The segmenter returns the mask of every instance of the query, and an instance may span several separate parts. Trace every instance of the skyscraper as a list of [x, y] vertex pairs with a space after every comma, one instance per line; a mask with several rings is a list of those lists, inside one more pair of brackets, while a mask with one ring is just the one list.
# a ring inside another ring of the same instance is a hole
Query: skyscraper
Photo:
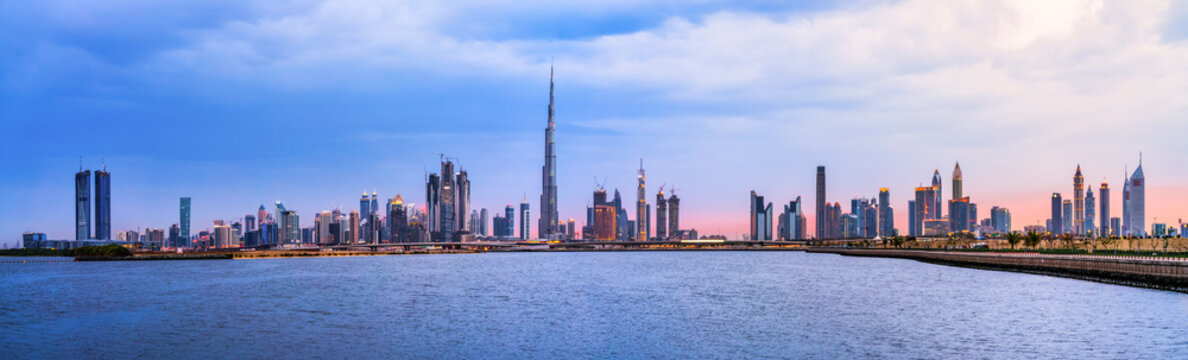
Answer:
[[453, 241], [455, 232], [457, 231], [458, 216], [464, 217], [466, 214], [457, 214], [456, 202], [457, 200], [456, 185], [456, 180], [454, 176], [454, 166], [451, 160], [445, 160], [441, 162], [441, 182], [439, 191], [438, 212], [440, 217], [438, 228], [440, 232], [438, 241], [446, 242]]
[[663, 192], [663, 187], [661, 187], [656, 197], [656, 238], [659, 240], [666, 240], [668, 235], [667, 228], [668, 230], [667, 219], [667, 201]]
[[750, 240], [767, 241], [773, 240], [772, 235], [772, 204], [765, 201], [764, 197], [759, 195], [753, 189], [750, 194], [750, 225]]
[[553, 71], [550, 67], [550, 83], [548, 113], [548, 122], [545, 131], [545, 157], [542, 169], [542, 191], [540, 199], [540, 214], [538, 236], [544, 239], [552, 239], [559, 219], [557, 208], [557, 193], [555, 139], [555, 115]]
[[1108, 184], [1104, 178], [1100, 187], [1099, 196], [1099, 203], [1100, 209], [1099, 213], [1100, 229], [1099, 235], [1103, 236], [1118, 235], [1112, 233], [1110, 230], [1110, 206], [1109, 197], [1110, 193]]
[[[184, 247], [189, 247], [189, 242], [191, 235], [191, 197], [181, 197], [179, 201], [179, 235], [185, 243]], [[261, 217], [259, 221], [263, 222], [263, 217]], [[261, 205], [261, 211], [263, 211], [263, 205]]]
[[1066, 229], [1066, 232], [1072, 232], [1079, 235], [1085, 233], [1085, 219], [1084, 178], [1078, 163], [1073, 182], [1073, 191], [1074, 195], [1072, 215], [1072, 229]]
[[637, 190], [636, 219], [637, 228], [636, 241], [646, 241], [649, 237], [650, 233], [649, 229], [650, 225], [648, 206], [646, 201], [645, 176], [645, 171], [642, 165], [642, 159], [640, 159], [640, 167], [638, 171], [637, 178], [638, 185]]
[[594, 233], [593, 239], [599, 241], [612, 241], [616, 239], [618, 226], [617, 222], [619, 218], [617, 214], [617, 208], [613, 201], [608, 201], [605, 189], [600, 187], [595, 189], [593, 193], [594, 219], [593, 229]]
[[438, 174], [435, 173], [426, 175], [426, 218], [427, 229], [431, 234], [432, 240], [438, 240], [437, 237], [440, 237], [440, 203], [440, 178]]
[[1073, 214], [1072, 214], [1074, 207], [1071, 200], [1064, 199], [1062, 203], [1062, 221], [1062, 233], [1071, 233], [1075, 231], [1073, 218]]
[[935, 169], [932, 181], [932, 203], [929, 214], [929, 219], [943, 219], [942, 211], [943, 205], [942, 179], [939, 173], [939, 169]]
[[[908, 205], [908, 232], [909, 236], [918, 236], [919, 232], [919, 220], [917, 219], [916, 202], [915, 200], [909, 200]], [[917, 197], [919, 196], [919, 192], [917, 190]]]
[[789, 204], [785, 205], [779, 221], [781, 225], [778, 237], [781, 240], [798, 240], [803, 239], [805, 230], [804, 217], [801, 206], [803, 202], [799, 196], [794, 200], [790, 201]]
[[475, 232], [469, 225], [467, 215], [471, 213], [470, 204], [470, 184], [466, 170], [461, 170], [457, 173], [455, 185], [457, 188], [456, 210], [457, 224], [457, 229], [462, 232]]
[[1123, 213], [1121, 219], [1121, 227], [1118, 233], [1119, 236], [1132, 236], [1130, 220], [1132, 216], [1131, 205], [1131, 184], [1130, 177], [1126, 174], [1124, 169], [1123, 205]]
[[682, 241], [681, 237], [679, 218], [680, 220], [679, 211], [679, 204], [680, 200], [675, 193], [674, 189], [668, 200], [668, 222], [669, 228], [668, 233], [670, 238], [675, 238]]
[[388, 219], [390, 236], [389, 238], [392, 243], [402, 243], [407, 242], [408, 224], [408, 218], [402, 196], [398, 194], [391, 202]]
[[890, 204], [890, 196], [888, 188], [881, 188], [879, 192], [878, 217], [879, 217], [879, 231], [878, 236], [887, 237], [893, 236], [894, 229], [893, 216], [893, 210]]
[[826, 199], [825, 201], [826, 191], [826, 183], [825, 166], [818, 166], [817, 169], [816, 181], [815, 218], [815, 231], [814, 236], [818, 239], [824, 239], [826, 234], [825, 223]]
[[484, 236], [488, 236], [489, 234], [488, 228], [489, 214], [487, 208], [483, 208], [480, 210], [479, 223], [477, 231], [479, 235]]
[[1135, 236], [1145, 237], [1147, 234], [1145, 218], [1145, 178], [1142, 167], [1142, 159], [1140, 154], [1139, 165], [1129, 179], [1130, 185], [1130, 225], [1131, 233]]
[[528, 200], [527, 200], [526, 195], [522, 200], [520, 207], [520, 213], [519, 215], [521, 220], [520, 231], [520, 240], [528, 240], [531, 238], [530, 225], [530, 213]]
[[953, 195], [952, 199], [961, 199], [963, 196], [963, 188], [962, 190], [963, 177], [962, 172], [960, 168], [959, 163], [956, 163], [952, 176], [953, 176], [952, 180], [953, 190], [952, 188]]
[[1095, 223], [1096, 198], [1093, 193], [1093, 189], [1091, 187], [1085, 191], [1084, 202], [1084, 220], [1083, 227], [1081, 231], [1082, 235], [1093, 233], [1094, 235], [1098, 235]]
[[91, 172], [88, 170], [83, 170], [80, 163], [80, 171], [75, 174], [76, 198], [76, 212], [75, 216], [76, 220], [76, 240], [85, 240], [91, 238], [90, 199], [90, 176]]
[[100, 240], [110, 240], [111, 227], [110, 178], [110, 174], [106, 171], [106, 167], [104, 163], [103, 169], [95, 171], [95, 231], [94, 238]]
[[936, 220], [940, 218], [935, 217], [935, 213], [939, 212], [935, 207], [936, 192], [937, 186], [935, 185], [928, 187], [915, 187], [914, 217], [912, 225], [915, 229], [914, 236], [919, 236], [924, 235], [924, 223], [928, 220]]

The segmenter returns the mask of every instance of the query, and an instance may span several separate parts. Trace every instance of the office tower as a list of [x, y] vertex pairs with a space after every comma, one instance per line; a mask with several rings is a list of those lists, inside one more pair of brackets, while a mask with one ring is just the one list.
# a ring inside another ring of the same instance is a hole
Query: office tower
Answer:
[[76, 240], [86, 240], [91, 238], [90, 199], [90, 176], [91, 172], [88, 170], [82, 170], [80, 165], [80, 171], [75, 174], [76, 196], [76, 212], [75, 216], [76, 220], [76, 232], [75, 236]]
[[188, 247], [191, 234], [191, 197], [181, 197], [179, 200], [179, 228], [180, 226], [179, 234]]
[[1087, 234], [1096, 233], [1097, 231], [1095, 223], [1096, 199], [1091, 188], [1086, 189], [1084, 199], [1084, 222], [1081, 234], [1083, 235]]
[[181, 239], [180, 234], [180, 229], [178, 224], [172, 224], [169, 229], [169, 247], [176, 248], [181, 248], [185, 246]]
[[360, 206], [359, 213], [361, 217], [365, 219], [369, 217], [372, 211], [370, 199], [367, 194], [365, 190], [364, 190], [360, 198]]
[[514, 213], [515, 213], [515, 209], [512, 204], [508, 204], [505, 208], [505, 221], [506, 229], [504, 229], [504, 234], [508, 237], [513, 237], [515, 234], [515, 227], [516, 225]]
[[773, 240], [772, 235], [772, 204], [765, 201], [764, 197], [759, 195], [753, 189], [750, 194], [750, 240], [767, 241]]
[[370, 208], [368, 214], [369, 218], [371, 216], [382, 217], [385, 213], [380, 209], [378, 199], [377, 193], [374, 189], [370, 197]]
[[332, 221], [332, 213], [328, 211], [323, 211], [317, 214], [315, 222], [316, 243], [322, 245], [330, 245], [331, 233], [330, 224]]
[[957, 233], [970, 231], [970, 204], [968, 196], [963, 198], [953, 199], [949, 201], [949, 217], [950, 223], [949, 227], [951, 232]]
[[[566, 224], [568, 237], [570, 239], [576, 239], [575, 232], [576, 228], [576, 224], [573, 218], [569, 218], [571, 219], [568, 219]], [[642, 239], [644, 240], [638, 240], [641, 241], [646, 241], [646, 239]]]
[[435, 236], [440, 236], [439, 232], [440, 218], [440, 206], [438, 202], [440, 201], [440, 178], [438, 174], [427, 174], [426, 185], [426, 222], [427, 226], [426, 230]]
[[996, 206], [991, 209], [990, 221], [991, 219], [991, 227], [993, 232], [1002, 233], [1009, 233], [1011, 228], [1010, 223], [1010, 213], [1008, 209]]
[[[267, 211], [263, 204], [261, 204], [258, 210], [257, 217], [258, 220], [261, 225], [265, 223], [272, 221], [268, 217]], [[186, 206], [188, 209], [189, 202], [189, 198], [183, 198]], [[183, 227], [183, 233], [187, 233], [188, 226]]]
[[1100, 208], [1099, 213], [1100, 227], [1100, 231], [1099, 235], [1103, 236], [1118, 235], [1110, 231], [1110, 206], [1109, 197], [1110, 193], [1108, 184], [1104, 178], [1100, 187], [1099, 196], [1099, 204]]
[[938, 220], [935, 214], [939, 212], [935, 207], [936, 194], [937, 190], [937, 185], [929, 187], [916, 187], [915, 192], [916, 196], [914, 206], [914, 218], [915, 236], [919, 236], [924, 235], [924, 222], [927, 220]]
[[555, 231], [555, 225], [559, 218], [557, 208], [557, 192], [555, 140], [555, 116], [553, 71], [550, 67], [550, 83], [547, 127], [545, 131], [545, 157], [542, 169], [542, 190], [540, 198], [540, 214], [538, 234], [542, 239], [551, 239]]
[[1131, 182], [1129, 177], [1124, 170], [1123, 205], [1123, 213], [1121, 219], [1121, 227], [1118, 235], [1123, 237], [1132, 235], [1130, 230], [1131, 228], [1130, 222], [1132, 213], [1130, 208], [1131, 204]]
[[470, 205], [470, 184], [466, 170], [461, 170], [457, 173], [455, 185], [457, 188], [456, 207], [457, 205], [457, 229], [461, 232], [474, 232], [474, 230], [469, 224], [467, 216], [471, 212]]
[[1122, 220], [1118, 217], [1111, 217], [1109, 222], [1110, 224], [1110, 231], [1113, 236], [1120, 236], [1120, 234], [1123, 234], [1122, 229]]
[[667, 201], [663, 192], [663, 188], [662, 186], [656, 197], [656, 228], [655, 226], [656, 238], [659, 240], [667, 240], [668, 229], [667, 222]]
[[825, 201], [826, 191], [825, 185], [826, 179], [824, 166], [818, 166], [817, 169], [816, 181], [815, 222], [815, 232], [814, 236], [819, 239], [823, 239], [825, 236], [825, 210], [826, 205]]
[[479, 224], [478, 234], [482, 236], [489, 236], [488, 227], [488, 215], [489, 217], [488, 210], [485, 208], [480, 209]]
[[668, 234], [670, 238], [675, 238], [678, 240], [683, 240], [681, 237], [679, 218], [679, 204], [680, 200], [675, 193], [674, 189], [668, 200], [668, 225], [669, 227]]
[[841, 207], [839, 202], [835, 202], [832, 206], [830, 206], [827, 212], [827, 230], [828, 238], [840, 238], [844, 236], [842, 220], [842, 214]]
[[597, 188], [593, 193], [594, 219], [593, 227], [594, 233], [593, 239], [599, 241], [612, 241], [616, 239], [618, 215], [613, 201], [608, 201], [605, 189], [601, 188]]
[[521, 220], [520, 231], [520, 240], [531, 240], [530, 223], [530, 214], [529, 205], [526, 196], [522, 200], [520, 207], [520, 213], [519, 215]]
[[[916, 204], [916, 200], [909, 200], [908, 207], [908, 213], [909, 217], [908, 222], [908, 230], [909, 236], [918, 236], [919, 232], [919, 222], [917, 218]], [[919, 197], [919, 191], [917, 191], [917, 197]]]
[[802, 218], [804, 217], [801, 207], [801, 199], [799, 196], [794, 200], [790, 201], [789, 204], [783, 206], [783, 212], [780, 217], [780, 230], [777, 237], [781, 240], [796, 240], [803, 239], [804, 225]]
[[862, 217], [863, 224], [860, 225], [864, 228], [861, 232], [865, 238], [873, 238], [877, 237], [878, 231], [878, 212], [879, 210], [877, 206], [868, 205], [862, 210], [864, 213]]
[[857, 232], [854, 236], [858, 237], [866, 237], [866, 225], [869, 219], [865, 216], [865, 209], [871, 206], [871, 199], [856, 197], [851, 199], [850, 206], [850, 214], [855, 216], [856, 223], [855, 228]]
[[244, 216], [245, 226], [245, 230], [247, 231], [251, 231], [256, 230], [256, 217], [252, 215], [246, 215]]
[[110, 175], [106, 170], [105, 164], [102, 170], [95, 171], [95, 234], [94, 238], [100, 240], [110, 240], [111, 227], [110, 180]]
[[1062, 203], [1062, 211], [1063, 209], [1062, 218], [1062, 233], [1071, 233], [1075, 230], [1074, 226], [1073, 215], [1072, 213], [1074, 208], [1071, 200], [1065, 199]]
[[648, 209], [648, 205], [646, 201], [645, 180], [645, 171], [642, 165], [642, 159], [640, 159], [640, 167], [637, 176], [637, 189], [636, 222], [637, 226], [636, 237], [636, 241], [646, 241], [650, 235], [650, 218]]
[[352, 210], [348, 216], [348, 229], [347, 233], [344, 238], [345, 243], [352, 244], [357, 244], [359, 240], [360, 234], [360, 212], [356, 210]]
[[392, 243], [403, 243], [408, 242], [407, 236], [408, 230], [408, 218], [402, 195], [398, 195], [392, 199], [388, 219], [389, 231], [390, 233], [389, 238]]
[[300, 222], [299, 217], [295, 211], [291, 210], [285, 210], [280, 214], [282, 227], [278, 228], [279, 231], [282, 238], [289, 242], [298, 242], [301, 236]]
[[1072, 228], [1067, 230], [1079, 235], [1085, 233], [1085, 219], [1084, 178], [1078, 163], [1073, 182], [1073, 191], [1074, 195], [1072, 215]]
[[960, 168], [959, 163], [956, 163], [952, 176], [953, 195], [952, 199], [959, 199], [963, 197], [963, 191], [962, 187], [963, 183], [963, 177], [962, 172]]
[[977, 210], [977, 204], [970, 202], [968, 206], [968, 224], [966, 229], [970, 231], [974, 231], [977, 224], [978, 213]]
[[932, 181], [932, 206], [928, 209], [933, 210], [929, 214], [929, 219], [942, 219], [943, 196], [942, 191], [942, 179], [939, 173], [939, 169], [935, 169]]
[[275, 205], [277, 209], [276, 213], [278, 218], [278, 225], [279, 241], [282, 243], [286, 243], [290, 241], [296, 240], [289, 237], [288, 225], [286, 223], [287, 218], [284, 213], [287, 211], [281, 202], [277, 201]]
[[492, 236], [496, 238], [502, 238], [509, 235], [505, 232], [508, 225], [506, 217], [500, 215], [496, 215], [493, 219], [493, 232]]
[[885, 237], [891, 236], [894, 231], [894, 224], [892, 220], [893, 214], [893, 210], [890, 204], [890, 196], [888, 188], [880, 188], [879, 194], [878, 213], [880, 227], [879, 228], [878, 235]]
[[1142, 159], [1140, 154], [1139, 165], [1129, 179], [1130, 191], [1129, 201], [1130, 213], [1130, 233], [1134, 236], [1144, 237], [1147, 235], [1145, 221], [1145, 178], [1142, 167]]
[[1063, 214], [1062, 207], [1063, 201], [1060, 193], [1053, 193], [1051, 200], [1051, 213], [1050, 217], [1051, 223], [1047, 227], [1049, 231], [1054, 234], [1063, 234]]
[[616, 219], [615, 238], [619, 241], [627, 241], [630, 234], [627, 214], [625, 210], [622, 206], [622, 200], [619, 191], [615, 189], [613, 202], [615, 209]]
[[453, 241], [454, 234], [457, 230], [458, 217], [464, 217], [466, 214], [457, 214], [457, 185], [454, 176], [454, 164], [449, 160], [444, 160], [441, 164], [441, 185], [439, 193], [440, 199], [438, 203], [439, 207], [440, 222], [439, 226], [440, 236], [440, 241], [446, 242]]

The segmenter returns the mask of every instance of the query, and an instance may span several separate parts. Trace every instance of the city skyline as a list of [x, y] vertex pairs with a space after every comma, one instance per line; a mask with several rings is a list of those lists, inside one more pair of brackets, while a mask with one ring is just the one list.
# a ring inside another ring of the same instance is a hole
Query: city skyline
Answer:
[[[24, 33], [62, 28], [61, 35], [17, 42], [13, 54], [0, 60], [9, 68], [32, 69], [3, 83], [6, 121], [4, 166], [15, 170], [0, 176], [0, 194], [11, 202], [0, 210], [0, 242], [14, 244], [22, 231], [43, 232], [55, 239], [73, 239], [66, 179], [81, 154], [85, 170], [99, 170], [104, 156], [111, 173], [111, 231], [175, 224], [178, 198], [192, 197], [192, 231], [209, 228], [215, 219], [233, 219], [280, 200], [309, 224], [316, 213], [338, 207], [348, 211], [358, 188], [379, 189], [384, 198], [421, 194], [424, 167], [434, 168], [437, 152], [451, 153], [470, 172], [472, 209], [497, 209], [540, 191], [540, 106], [549, 91], [541, 85], [551, 57], [557, 59], [557, 103], [558, 219], [583, 219], [592, 177], [607, 178], [606, 190], [630, 193], [639, 157], [647, 158], [651, 184], [678, 184], [682, 200], [681, 227], [736, 236], [747, 233], [747, 192], [754, 190], [776, 205], [813, 197], [813, 167], [824, 164], [830, 172], [826, 202], [843, 202], [888, 188], [900, 232], [905, 233], [912, 187], [926, 183], [928, 171], [963, 163], [963, 191], [985, 210], [997, 205], [1011, 210], [1015, 229], [1044, 222], [1049, 193], [1069, 191], [1068, 170], [1079, 162], [1090, 185], [1103, 179], [1119, 185], [1136, 166], [1139, 151], [1155, 181], [1147, 191], [1145, 223], [1174, 223], [1188, 211], [1188, 174], [1177, 157], [1180, 142], [1148, 132], [1154, 128], [1182, 134], [1184, 114], [1172, 100], [1183, 98], [1184, 69], [1169, 65], [1186, 54], [1182, 33], [1167, 29], [1180, 14], [1169, 4], [1115, 8], [1116, 4], [1083, 4], [1059, 16], [1032, 8], [977, 9], [1044, 18], [1056, 28], [1031, 28], [976, 24], [952, 29], [962, 33], [983, 29], [1008, 33], [978, 40], [995, 46], [968, 54], [972, 60], [946, 55], [931, 60], [893, 59], [868, 65], [844, 61], [820, 74], [781, 71], [769, 65], [780, 57], [767, 54], [718, 64], [694, 51], [673, 67], [671, 54], [644, 51], [639, 62], [620, 61], [614, 39], [650, 45], [656, 35], [689, 35], [694, 42], [670, 44], [692, 52], [712, 34], [727, 33], [782, 50], [746, 28], [765, 25], [794, 39], [861, 41], [830, 25], [858, 17], [879, 19], [932, 9], [959, 18], [967, 14], [950, 6], [908, 1], [876, 5], [818, 5], [797, 9], [718, 5], [641, 19], [619, 28], [585, 17], [588, 31], [554, 29], [498, 63], [446, 62], [441, 70], [364, 63], [355, 73], [332, 69], [349, 61], [320, 41], [305, 49], [283, 39], [254, 38], [273, 24], [277, 15], [260, 8], [208, 15], [220, 21], [166, 24], [134, 22], [100, 34], [126, 40], [145, 28], [167, 26], [164, 36], [129, 49], [112, 49], [85, 33], [123, 19], [115, 16], [89, 24], [37, 4], [9, 12], [5, 27]], [[268, 77], [299, 57], [263, 53], [264, 62], [251, 62], [241, 53], [196, 69], [191, 59], [218, 59], [221, 40], [245, 39], [259, 50], [271, 44], [330, 59], [290, 65], [337, 80]], [[1115, 64], [1089, 56], [1057, 54], [1041, 65], [1015, 59], [1050, 49], [1108, 55], [1081, 41], [1103, 31], [1117, 36], [1108, 52], [1147, 51], [1164, 60]], [[338, 7], [286, 8], [288, 19], [324, 19]], [[836, 58], [788, 49], [803, 63], [818, 66]], [[920, 28], [874, 22], [870, 27], [910, 36]], [[451, 42], [466, 36], [428, 26], [417, 29]], [[985, 80], [967, 91], [949, 81], [965, 77]], [[608, 12], [607, 18], [622, 20], [626, 10], [656, 7], [646, 3]], [[1121, 213], [1120, 185], [1111, 198], [1114, 217]], [[390, 9], [377, 21], [381, 26], [404, 14]], [[912, 102], [892, 95], [904, 89], [926, 101]], [[808, 35], [797, 35], [805, 19], [818, 22]], [[347, 36], [370, 38], [374, 34], [349, 26]], [[482, 45], [460, 40], [458, 46], [485, 54]], [[260, 73], [238, 81], [227, 75], [246, 70]], [[475, 9], [462, 4], [453, 16], [472, 16]], [[50, 67], [82, 82], [47, 75]], [[380, 57], [387, 49], [364, 49], [364, 55]], [[767, 78], [791, 81], [789, 88], [773, 85]], [[868, 95], [853, 97], [837, 93], [856, 89]], [[810, 88], [825, 95], [799, 99]], [[208, 78], [176, 73], [191, 68]], [[1029, 97], [1044, 99], [1044, 106], [1031, 106]], [[194, 39], [175, 35], [201, 29]], [[811, 225], [815, 210], [802, 208]], [[48, 21], [36, 26], [20, 16]], [[530, 209], [535, 225], [542, 209]], [[881, 147], [878, 157], [862, 147]], [[706, 68], [735, 75], [723, 78]], [[914, 144], [911, 152], [893, 144]], [[942, 40], [945, 50], [961, 49]]]

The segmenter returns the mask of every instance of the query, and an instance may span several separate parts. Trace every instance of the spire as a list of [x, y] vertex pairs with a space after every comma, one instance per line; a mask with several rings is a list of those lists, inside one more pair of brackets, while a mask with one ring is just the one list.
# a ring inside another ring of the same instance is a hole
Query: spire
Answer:
[[1078, 162], [1077, 166], [1075, 176], [1082, 176], [1081, 167]]
[[963, 175], [958, 161], [955, 166], [955, 168], [953, 172], [953, 177], [956, 178], [961, 178]]
[[[101, 162], [103, 169], [104, 172], [106, 172], [106, 167], [105, 160], [101, 155]], [[1141, 162], [1141, 155], [1140, 157], [1140, 164]]]

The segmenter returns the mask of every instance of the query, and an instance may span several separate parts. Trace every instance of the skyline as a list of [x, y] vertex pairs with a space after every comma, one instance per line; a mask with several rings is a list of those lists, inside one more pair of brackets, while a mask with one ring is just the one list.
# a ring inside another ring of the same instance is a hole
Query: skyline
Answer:
[[[631, 194], [638, 158], [647, 160], [649, 200], [663, 182], [676, 186], [683, 200], [682, 226], [708, 234], [746, 234], [747, 194], [753, 189], [775, 204], [813, 196], [813, 166], [824, 164], [829, 171], [828, 202], [844, 202], [889, 188], [899, 230], [905, 233], [911, 188], [928, 180], [926, 171], [963, 163], [964, 191], [986, 212], [992, 205], [1010, 208], [1017, 228], [1043, 221], [1052, 191], [1071, 199], [1069, 177], [1080, 162], [1090, 189], [1104, 177], [1119, 190], [1124, 166], [1133, 171], [1140, 150], [1154, 182], [1147, 190], [1147, 221], [1173, 223], [1188, 212], [1188, 172], [1176, 155], [1183, 141], [1157, 134], [1183, 134], [1185, 109], [1173, 100], [1185, 98], [1185, 43], [1162, 27], [1181, 15], [1169, 4], [1089, 4], [1062, 28], [993, 39], [1024, 39], [989, 50], [944, 54], [963, 49], [955, 43], [923, 41], [943, 49], [933, 60], [865, 64], [845, 61], [819, 75], [778, 70], [769, 66], [781, 57], [764, 52], [753, 60], [716, 63], [697, 50], [718, 35], [770, 42], [752, 30], [765, 27], [801, 40], [851, 34], [830, 26], [848, 18], [875, 19], [936, 6], [960, 19], [955, 6], [901, 2], [863, 7], [820, 5], [811, 9], [755, 9], [709, 6], [689, 14], [672, 14], [630, 29], [600, 28], [582, 36], [565, 37], [559, 28], [534, 41], [513, 37], [497, 43], [532, 42], [514, 49], [505, 64], [446, 62], [446, 70], [355, 60], [319, 43], [299, 49], [294, 42], [259, 37], [282, 20], [323, 19], [340, 5], [291, 9], [281, 18], [262, 9], [222, 15], [222, 22], [181, 23], [152, 45], [137, 49], [109, 49], [104, 37], [133, 38], [131, 27], [167, 25], [135, 23], [87, 38], [86, 31], [122, 20], [114, 16], [79, 23], [36, 4], [8, 12], [3, 26], [17, 34], [39, 28], [15, 17], [44, 18], [57, 35], [16, 41], [16, 52], [0, 59], [9, 72], [0, 88], [5, 116], [4, 168], [15, 169], [0, 176], [0, 194], [10, 202], [0, 212], [0, 242], [14, 243], [23, 231], [45, 232], [51, 238], [72, 238], [68, 175], [81, 154], [88, 170], [98, 169], [101, 155], [112, 172], [112, 230], [175, 224], [178, 197], [192, 197], [194, 228], [206, 228], [216, 219], [239, 217], [279, 200], [305, 216], [337, 206], [349, 210], [359, 188], [378, 189], [385, 199], [400, 194], [418, 205], [423, 167], [433, 168], [436, 152], [453, 153], [475, 182], [473, 207], [495, 211], [539, 190], [542, 69], [554, 55], [558, 71], [557, 110], [559, 218], [583, 220], [592, 177], [608, 178], [607, 189]], [[678, 48], [671, 53], [640, 50], [639, 63], [619, 58], [615, 44], [650, 44]], [[785, 50], [803, 63], [825, 65], [830, 58], [762, 41], [754, 45]], [[243, 41], [262, 58], [214, 56], [233, 41]], [[910, 36], [923, 27], [875, 22], [866, 26]], [[324, 77], [270, 78], [285, 70], [313, 70]], [[977, 23], [953, 28], [965, 35], [997, 27]], [[361, 49], [365, 59], [380, 59], [392, 49]], [[345, 37], [371, 38], [364, 28], [348, 27]], [[195, 59], [225, 59], [200, 68], [180, 57]], [[1057, 52], [1041, 65], [1025, 58], [1050, 51]], [[906, 90], [922, 99], [913, 104], [895, 93]], [[389, 24], [393, 13], [383, 12], [372, 24]], [[361, 65], [357, 73], [334, 69], [344, 64]], [[820, 43], [809, 50], [837, 49]], [[814, 209], [803, 209], [812, 224]], [[817, 89], [824, 95], [799, 97]], [[1105, 43], [1085, 43], [1092, 36]]]

